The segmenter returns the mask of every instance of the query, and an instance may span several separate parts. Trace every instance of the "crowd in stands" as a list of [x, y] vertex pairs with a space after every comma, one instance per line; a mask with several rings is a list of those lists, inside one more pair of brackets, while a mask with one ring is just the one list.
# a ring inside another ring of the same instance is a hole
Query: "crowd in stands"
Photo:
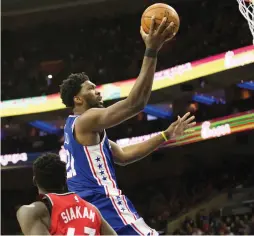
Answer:
[[[140, 12], [131, 14], [99, 19], [87, 19], [83, 22], [67, 19], [58, 23], [50, 24], [44, 23], [33, 28], [12, 30], [5, 29], [3, 24], [2, 37], [2, 100], [6, 100], [24, 97], [38, 96], [58, 92], [60, 83], [70, 72], [85, 71], [97, 85], [133, 78], [138, 75], [144, 50], [144, 45], [139, 33], [140, 18], [143, 8]], [[174, 4], [181, 18], [180, 31], [172, 42], [165, 46], [159, 57], [158, 70], [164, 69], [190, 61], [195, 60], [251, 44], [251, 38], [247, 23], [239, 12], [237, 3], [230, 1], [207, 1], [195, 1]], [[53, 74], [53, 79], [48, 78], [47, 74]]]
[[[85, 19], [84, 22], [68, 19], [52, 24], [45, 23], [32, 28], [24, 28], [13, 30], [5, 29], [3, 24], [2, 37], [3, 46], [2, 51], [2, 100], [51, 94], [59, 91], [59, 84], [71, 72], [86, 71], [93, 81], [100, 84], [133, 78], [138, 74], [144, 50], [144, 45], [139, 34], [140, 12], [129, 15], [114, 16], [101, 19]], [[232, 49], [247, 45], [251, 42], [248, 25], [239, 12], [236, 3], [231, 1], [220, 2], [222, 1], [193, 1], [174, 4], [181, 18], [181, 25], [180, 30], [175, 39], [162, 50], [159, 59], [158, 70], [164, 69], [190, 61], [202, 58]], [[10, 118], [1, 133], [1, 138], [4, 143], [2, 150], [4, 154], [16, 152], [51, 150], [60, 146], [59, 137], [55, 135], [48, 135], [28, 125], [22, 128], [22, 133], [9, 132], [13, 124]], [[143, 134], [157, 131], [166, 127], [168, 123], [160, 121], [155, 125], [145, 125], [141, 118], [144, 133], [140, 131], [140, 122], [134, 122], [134, 124], [117, 127], [122, 132], [109, 131], [109, 135], [113, 139], [136, 136]], [[200, 107], [195, 114], [198, 122], [214, 118], [214, 113], [218, 117], [242, 111], [247, 109], [234, 109], [235, 105], [230, 104], [229, 109], [224, 107], [220, 109], [216, 106], [216, 112], [210, 107]], [[52, 74], [52, 79], [48, 78], [47, 74]], [[149, 128], [156, 126], [156, 130]], [[232, 36], [232, 32], [238, 33]], [[139, 126], [136, 130], [135, 125]]]
[[197, 219], [195, 220], [187, 217], [183, 223], [181, 228], [175, 230], [174, 235], [253, 235], [254, 217], [254, 213], [245, 214], [239, 215], [233, 215], [226, 217], [220, 217], [219, 211], [209, 212], [208, 213], [204, 210], [197, 214]]
[[[229, 189], [234, 188], [240, 185], [245, 187], [253, 185], [253, 178], [252, 167], [245, 163], [238, 165], [228, 162], [224, 162], [221, 166], [215, 169], [203, 169], [197, 168], [188, 171], [179, 178], [174, 178], [170, 177], [159, 180], [154, 180], [154, 182], [145, 187], [139, 186], [135, 192], [130, 196], [138, 210], [142, 213], [144, 218], [148, 221], [150, 226], [153, 227], [162, 232], [167, 232], [166, 225], [172, 220], [190, 211], [203, 202], [203, 203], [223, 192], [227, 192]], [[235, 217], [229, 216], [230, 220], [225, 221], [226, 217], [222, 217], [221, 212], [215, 208], [212, 212], [207, 209], [203, 209], [197, 213], [197, 218], [193, 219], [187, 217], [182, 223], [182, 227], [175, 229], [175, 234], [198, 234], [202, 232], [202, 234], [220, 234], [219, 230], [225, 230], [223, 223], [227, 224], [227, 227], [231, 227], [231, 231], [235, 234], [240, 232], [235, 230], [240, 230], [238, 223], [235, 226]], [[244, 215], [244, 224], [251, 219], [249, 213], [248, 218]], [[214, 222], [216, 217], [218, 218], [218, 222]], [[228, 230], [223, 232], [227, 234]]]

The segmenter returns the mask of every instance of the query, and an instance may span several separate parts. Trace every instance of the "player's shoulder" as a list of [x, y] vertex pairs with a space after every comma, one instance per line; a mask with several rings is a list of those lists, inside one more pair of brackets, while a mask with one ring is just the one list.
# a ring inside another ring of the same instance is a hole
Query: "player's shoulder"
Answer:
[[77, 117], [77, 122], [86, 120], [87, 121], [93, 121], [94, 123], [94, 119], [99, 118], [106, 110], [106, 108], [91, 108], [87, 110]]
[[49, 214], [46, 206], [43, 202], [37, 201], [28, 205], [24, 205], [19, 208], [17, 212], [17, 218], [22, 218], [24, 217], [29, 218], [37, 216], [44, 216]]
[[106, 108], [90, 108], [79, 116], [77, 118], [75, 122], [75, 128], [79, 131], [91, 131], [91, 126], [93, 126], [93, 124], [98, 122], [98, 120], [105, 111]]
[[93, 210], [98, 213], [98, 215], [102, 216], [101, 215], [99, 209], [94, 205], [91, 203], [84, 200], [82, 201], [86, 201], [85, 202], [88, 208], [92, 209]]

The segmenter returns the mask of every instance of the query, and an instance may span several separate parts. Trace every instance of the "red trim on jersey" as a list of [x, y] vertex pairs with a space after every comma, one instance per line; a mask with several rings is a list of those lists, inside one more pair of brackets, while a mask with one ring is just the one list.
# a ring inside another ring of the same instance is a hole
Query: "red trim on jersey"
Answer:
[[117, 211], [118, 214], [123, 221], [127, 226], [128, 223], [127, 222], [122, 215], [117, 206], [115, 202], [114, 203], [114, 199], [110, 197], [111, 201], [112, 202], [114, 206]]
[[113, 184], [113, 187], [116, 188], [116, 186], [111, 176], [107, 165], [106, 162], [104, 154], [102, 150], [102, 146], [100, 143], [100, 150], [104, 164], [108, 175]]
[[101, 186], [102, 184], [100, 180], [97, 176], [95, 171], [91, 157], [87, 147], [84, 147], [85, 151], [87, 154], [89, 161], [90, 164], [92, 168], [93, 175], [100, 184]]
[[135, 230], [140, 233], [140, 234], [145, 236], [145, 234], [144, 234], [132, 223], [130, 224], [134, 229]]
[[100, 150], [103, 160], [105, 167], [109, 177], [113, 184], [113, 186], [116, 190], [117, 189], [119, 195], [123, 194], [122, 193], [121, 190], [119, 190], [116, 186], [116, 184], [112, 177], [110, 172], [108, 168], [106, 158], [103, 151], [102, 144], [100, 144]]
[[153, 235], [154, 230], [147, 225], [145, 223], [144, 227], [145, 225], [147, 229], [148, 228], [151, 232], [151, 236]]
[[125, 204], [125, 205], [129, 212], [131, 212], [135, 220], [137, 220], [137, 217], [135, 215], [130, 209], [128, 205], [124, 195], [123, 196], [123, 200]]
[[106, 190], [106, 194], [108, 198], [109, 196], [109, 191], [107, 185], [105, 185]]

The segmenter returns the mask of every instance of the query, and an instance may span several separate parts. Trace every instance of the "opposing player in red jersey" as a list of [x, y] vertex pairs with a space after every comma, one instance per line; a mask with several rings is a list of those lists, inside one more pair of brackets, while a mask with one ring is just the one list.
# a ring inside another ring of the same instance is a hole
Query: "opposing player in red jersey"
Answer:
[[64, 193], [66, 182], [66, 164], [60, 160], [60, 157], [55, 154], [49, 153], [38, 157], [33, 166], [34, 175], [33, 180], [38, 189], [40, 196], [40, 201], [36, 201], [29, 205], [25, 205], [20, 208], [17, 213], [17, 218], [23, 233], [26, 235], [69, 235], [67, 236], [76, 235], [117, 235], [111, 227], [104, 219], [96, 207], [80, 198], [79, 196], [71, 192]]

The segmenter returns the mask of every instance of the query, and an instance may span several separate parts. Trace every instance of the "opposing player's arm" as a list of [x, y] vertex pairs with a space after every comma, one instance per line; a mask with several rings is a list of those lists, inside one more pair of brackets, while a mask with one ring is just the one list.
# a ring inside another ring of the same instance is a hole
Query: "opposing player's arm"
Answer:
[[103, 235], [117, 235], [117, 233], [115, 231], [107, 222], [103, 217], [97, 207], [90, 203], [87, 203], [93, 206], [96, 210], [97, 211], [101, 221], [100, 234]]
[[21, 206], [17, 212], [17, 219], [24, 235], [50, 235], [49, 230], [50, 218], [49, 213], [45, 205], [41, 202], [34, 202], [33, 204]]
[[101, 216], [101, 235], [117, 235], [117, 234], [113, 228], [109, 225], [105, 219]]
[[112, 105], [107, 108], [101, 109], [90, 109], [79, 117], [76, 122], [75, 129], [79, 132], [86, 131], [100, 131], [104, 129], [112, 127], [134, 116], [141, 111], [142, 111], [147, 103], [151, 93], [152, 85], [157, 62], [157, 53], [162, 46], [169, 34], [173, 30], [172, 24], [166, 28], [166, 17], [155, 32], [155, 20], [153, 19], [149, 35], [145, 34], [141, 28], [141, 34], [144, 40], [146, 45], [146, 49], [140, 73], [130, 93], [127, 98]]

